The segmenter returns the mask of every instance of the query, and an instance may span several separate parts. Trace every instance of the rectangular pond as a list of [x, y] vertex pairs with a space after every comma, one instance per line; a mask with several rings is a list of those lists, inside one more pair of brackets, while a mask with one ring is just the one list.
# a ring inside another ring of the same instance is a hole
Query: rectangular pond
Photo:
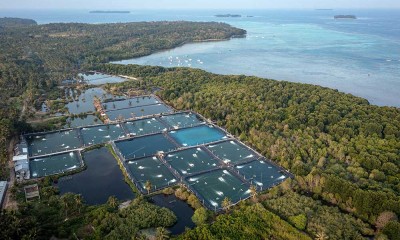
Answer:
[[151, 192], [161, 188], [173, 185], [178, 182], [174, 176], [168, 169], [157, 157], [147, 157], [136, 160], [133, 160], [125, 162], [125, 165], [128, 169], [131, 175], [132, 175], [140, 189], [143, 193], [147, 193], [145, 185], [148, 180], [151, 184]]
[[35, 156], [55, 153], [65, 151], [76, 149], [82, 147], [82, 139], [79, 138], [78, 132], [75, 128], [71, 130], [65, 130], [43, 134], [38, 134], [26, 135], [25, 137], [27, 141], [28, 145], [29, 151], [30, 156]]
[[211, 152], [226, 163], [236, 164], [241, 162], [248, 161], [254, 159], [258, 159], [259, 155], [250, 149], [235, 140], [231, 140], [229, 141], [222, 142], [215, 144], [213, 144], [206, 146]]
[[83, 153], [83, 159], [87, 168], [83, 171], [76, 174], [60, 178], [58, 182], [58, 186], [61, 194], [71, 192], [82, 195], [85, 203], [92, 205], [105, 204], [110, 196], [115, 196], [118, 200], [125, 201], [133, 199], [135, 196], [130, 187], [125, 181], [116, 159], [113, 156], [105, 147], [93, 150]]
[[186, 180], [190, 188], [200, 197], [200, 201], [204, 200], [204, 204], [210, 209], [217, 210], [221, 208], [221, 203], [225, 197], [229, 198], [233, 204], [234, 204], [241, 200], [246, 198], [250, 196], [249, 184], [242, 182], [239, 178], [235, 176], [227, 170], [220, 169], [211, 172], [189, 177]]
[[66, 121], [66, 126], [65, 124], [64, 128], [71, 128], [87, 126], [91, 125], [102, 124], [102, 122], [97, 116], [93, 115], [85, 115], [87, 116], [79, 117], [68, 117]]
[[159, 104], [144, 106], [130, 108], [115, 110], [107, 111], [106, 113], [108, 117], [111, 121], [115, 121], [119, 119], [129, 119], [137, 117], [149, 116], [156, 115], [164, 113], [172, 113], [173, 111], [171, 108], [164, 104], [160, 103]]
[[197, 115], [193, 113], [178, 113], [176, 114], [169, 115], [163, 116], [161, 116], [161, 120], [167, 123], [172, 127], [176, 129], [180, 128], [197, 126], [205, 122]]
[[112, 101], [103, 102], [102, 105], [104, 110], [108, 111], [126, 108], [138, 107], [140, 106], [151, 105], [160, 103], [158, 99], [153, 96], [143, 96], [139, 97], [131, 98], [127, 99], [123, 99]]
[[167, 154], [164, 158], [170, 165], [182, 175], [185, 175], [197, 173], [213, 169], [220, 165], [218, 161], [207, 153], [204, 149], [199, 147], [197, 148], [192, 148]]
[[99, 73], [95, 73], [89, 72], [91, 73], [81, 73], [77, 75], [82, 78], [83, 78], [83, 81], [91, 85], [99, 85], [109, 83], [117, 83], [127, 81], [127, 79], [121, 77], [115, 76]]
[[105, 125], [90, 127], [85, 128], [81, 128], [81, 132], [85, 145], [93, 145], [107, 142], [112, 140], [116, 140], [125, 136], [125, 134], [120, 124], [117, 124], [113, 125]]
[[147, 156], [151, 156], [161, 151], [164, 152], [168, 152], [176, 149], [176, 146], [170, 141], [162, 134], [157, 134], [141, 137], [135, 137], [135, 138], [118, 141], [114, 142], [117, 148], [121, 154], [124, 159], [133, 159]]
[[66, 104], [66, 106], [71, 114], [79, 114], [89, 112], [95, 112], [96, 110], [93, 104], [95, 97], [99, 98], [100, 100], [114, 98], [120, 98], [108, 93], [101, 88], [89, 88], [89, 89], [81, 91], [74, 89], [65, 89], [66, 93], [65, 94], [67, 98], [71, 98], [75, 99], [75, 100]]
[[240, 174], [248, 181], [257, 186], [261, 189], [266, 189], [276, 185], [285, 180], [287, 176], [281, 172], [281, 169], [265, 161], [261, 160], [257, 160], [248, 163], [236, 166], [235, 169]]
[[52, 175], [74, 170], [82, 166], [80, 158], [79, 153], [75, 151], [71, 152], [43, 157], [35, 158], [29, 161], [30, 172], [32, 178], [42, 177]]
[[224, 132], [217, 128], [211, 125], [202, 125], [194, 127], [182, 129], [174, 131], [169, 132], [170, 135], [175, 141], [183, 146], [194, 146], [211, 142], [222, 140], [227, 138]]
[[167, 127], [156, 119], [157, 118], [147, 118], [149, 119], [144, 119], [126, 122], [125, 125], [124, 125], [129, 134], [138, 136], [143, 135], [154, 133], [158, 133], [167, 130]]

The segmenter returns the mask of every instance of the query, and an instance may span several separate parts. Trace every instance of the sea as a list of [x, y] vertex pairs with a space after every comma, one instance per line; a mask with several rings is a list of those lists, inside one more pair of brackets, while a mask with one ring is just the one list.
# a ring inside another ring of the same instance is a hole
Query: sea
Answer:
[[[182, 66], [202, 69], [218, 74], [241, 74], [257, 76], [265, 78], [318, 85], [331, 88], [365, 98], [373, 105], [400, 107], [400, 10], [372, 10], [348, 9], [326, 10], [260, 10], [131, 10], [130, 14], [92, 13], [86, 10], [0, 10], [0, 17], [18, 17], [34, 19], [40, 24], [59, 22], [105, 23], [149, 21], [176, 21], [180, 20], [191, 21], [209, 21], [224, 22], [247, 31], [247, 38], [238, 38], [227, 41], [186, 44], [177, 48], [134, 59], [123, 60], [115, 63], [124, 64], [158, 65], [166, 67]], [[347, 19], [335, 20], [333, 15], [350, 14], [356, 15], [357, 19]], [[219, 18], [214, 15], [227, 13], [243, 15], [238, 18]]]

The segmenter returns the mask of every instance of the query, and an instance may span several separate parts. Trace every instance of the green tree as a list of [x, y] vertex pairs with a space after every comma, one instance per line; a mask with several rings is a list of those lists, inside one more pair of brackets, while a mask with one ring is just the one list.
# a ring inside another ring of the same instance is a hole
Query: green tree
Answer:
[[388, 239], [395, 240], [400, 240], [400, 223], [396, 221], [392, 221], [388, 223], [387, 223], [385, 227], [383, 228], [382, 232], [390, 238]]
[[254, 199], [257, 197], [257, 187], [254, 185], [250, 185], [250, 189], [249, 187], [251, 197]]
[[169, 231], [163, 227], [158, 227], [156, 230], [156, 239], [159, 240], [164, 240], [169, 239]]
[[222, 202], [221, 205], [225, 212], [228, 212], [230, 208], [232, 205], [232, 204], [231, 200], [227, 197], [225, 197]]
[[325, 240], [329, 239], [329, 236], [324, 233], [326, 232], [321, 231], [317, 233], [315, 239], [316, 240]]
[[118, 207], [119, 203], [118, 199], [114, 196], [110, 196], [107, 201], [107, 205], [112, 209], [116, 209]]
[[150, 181], [148, 179], [145, 184], [145, 189], [147, 190], [148, 194], [149, 194], [152, 187], [152, 185]]
[[192, 221], [198, 226], [205, 224], [206, 224], [209, 216], [208, 211], [203, 207], [196, 209], [192, 217]]
[[80, 194], [76, 194], [74, 197], [75, 202], [75, 206], [78, 208], [78, 212], [79, 214], [81, 213], [81, 209], [83, 205], [83, 200], [81, 195]]
[[289, 222], [290, 222], [297, 228], [301, 230], [305, 230], [307, 223], [307, 218], [305, 214], [300, 214], [298, 215], [289, 217]]

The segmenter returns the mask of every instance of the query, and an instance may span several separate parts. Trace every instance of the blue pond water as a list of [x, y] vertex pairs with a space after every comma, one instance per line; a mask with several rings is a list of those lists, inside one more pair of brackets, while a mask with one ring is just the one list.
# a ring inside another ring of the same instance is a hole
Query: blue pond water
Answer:
[[148, 190], [151, 192], [164, 187], [175, 185], [177, 181], [173, 174], [168, 169], [157, 157], [147, 157], [136, 160], [129, 161], [125, 162], [125, 165], [138, 184], [140, 189], [143, 193], [147, 193], [146, 185], [145, 185], [148, 180], [151, 184], [151, 190]]
[[242, 162], [247, 161], [254, 159], [259, 158], [259, 155], [240, 143], [234, 140], [229, 140], [231, 141], [220, 142], [222, 143], [208, 145], [207, 148], [220, 159], [226, 163], [235, 164]]
[[118, 140], [115, 144], [118, 149], [125, 159], [131, 159], [154, 155], [155, 154], [160, 151], [167, 152], [174, 150], [177, 147], [162, 134], [156, 134], [154, 135], [146, 136], [142, 137], [138, 137], [131, 139], [119, 141]]
[[126, 122], [124, 125], [126, 130], [130, 133], [129, 134], [137, 136], [144, 135], [152, 133], [156, 133], [161, 132], [165, 130], [167, 130], [167, 126], [166, 126], [160, 122], [155, 118], [147, 118], [149, 119], [144, 119]]
[[183, 146], [193, 146], [203, 144], [220, 140], [227, 138], [225, 134], [219, 129], [215, 127], [207, 125], [202, 125], [196, 127], [188, 128], [175, 131], [172, 131], [169, 133], [174, 140]]
[[174, 128], [190, 127], [202, 124], [204, 121], [197, 115], [193, 113], [179, 113], [170, 115], [162, 116], [161, 115], [161, 120], [165, 122]]
[[70, 152], [68, 153], [58, 154], [45, 157], [41, 157], [30, 160], [29, 163], [30, 171], [33, 178], [47, 176], [66, 172], [74, 170], [81, 167], [81, 163], [80, 158], [78, 152]]
[[282, 170], [277, 167], [266, 161], [261, 160], [257, 160], [252, 162], [241, 165], [236, 166], [235, 168], [241, 175], [245, 177], [246, 180], [257, 186], [261, 189], [265, 189], [271, 187], [276, 184], [286, 179], [288, 177], [279, 171]]
[[204, 204], [211, 209], [217, 209], [221, 208], [221, 204], [224, 198], [227, 197], [233, 202], [231, 203], [236, 203], [239, 201], [248, 197], [250, 193], [249, 188], [249, 184], [242, 182], [239, 178], [235, 176], [227, 170], [219, 169], [208, 173], [202, 174], [187, 178], [186, 180], [188, 183], [190, 188], [196, 192], [201, 196], [200, 200], [203, 201], [204, 198]]
[[213, 169], [219, 166], [221, 164], [217, 160], [209, 155], [203, 148], [199, 147], [194, 147], [196, 148], [192, 148], [167, 154], [164, 158], [174, 169], [178, 171], [180, 175], [186, 175], [200, 172], [208, 170]]

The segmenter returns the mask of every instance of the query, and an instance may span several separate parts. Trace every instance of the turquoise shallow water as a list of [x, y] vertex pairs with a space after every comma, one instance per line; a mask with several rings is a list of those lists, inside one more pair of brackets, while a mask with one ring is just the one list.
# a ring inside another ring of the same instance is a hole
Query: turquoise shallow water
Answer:
[[172, 138], [177, 142], [183, 146], [193, 146], [221, 140], [226, 138], [225, 134], [220, 130], [219, 129], [212, 126], [204, 125], [200, 125], [202, 126], [198, 126], [190, 128], [181, 129], [176, 131], [172, 131], [169, 133]]
[[[130, 14], [90, 14], [86, 11], [64, 11], [58, 10], [36, 11], [8, 11], [0, 10], [0, 16], [32, 18], [42, 24], [52, 22], [79, 22], [96, 23], [171, 20], [206, 21], [222, 21], [246, 30], [248, 34], [246, 38], [227, 41], [190, 44], [168, 51], [137, 59], [121, 62], [151, 65], [194, 67], [217, 73], [228, 74], [243, 74], [319, 85], [332, 88], [366, 98], [372, 103], [377, 105], [400, 106], [399, 94], [400, 90], [400, 10], [358, 10], [354, 9], [327, 11], [301, 10], [237, 10], [178, 10], [132, 10]], [[255, 17], [229, 18], [217, 18], [213, 15], [225, 12], [241, 14], [243, 16], [251, 15]], [[334, 20], [333, 16], [339, 14], [357, 14], [358, 20]]]

